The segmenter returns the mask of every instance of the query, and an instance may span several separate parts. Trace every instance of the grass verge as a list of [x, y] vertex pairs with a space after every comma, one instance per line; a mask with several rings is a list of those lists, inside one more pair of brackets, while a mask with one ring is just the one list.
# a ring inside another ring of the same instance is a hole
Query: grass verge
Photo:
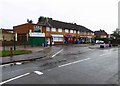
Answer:
[[[32, 51], [28, 50], [14, 50], [12, 51], [13, 55], [17, 55], [26, 54], [32, 53]], [[0, 56], [4, 57], [9, 56], [10, 56], [10, 51], [8, 50], [2, 50], [4, 51], [0, 51]]]

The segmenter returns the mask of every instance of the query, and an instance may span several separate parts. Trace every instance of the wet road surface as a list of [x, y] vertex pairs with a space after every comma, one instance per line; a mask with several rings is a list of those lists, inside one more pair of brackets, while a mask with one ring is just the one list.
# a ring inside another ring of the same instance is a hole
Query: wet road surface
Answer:
[[47, 55], [45, 58], [40, 60], [28, 63], [23, 63], [25, 64], [11, 66], [3, 68], [2, 73], [3, 73], [2, 76], [3, 80], [1, 84], [44, 84], [116, 84], [118, 79], [118, 48], [111, 48], [103, 49], [86, 47], [70, 46], [55, 46], [50, 49], [46, 50], [44, 53], [48, 54]]

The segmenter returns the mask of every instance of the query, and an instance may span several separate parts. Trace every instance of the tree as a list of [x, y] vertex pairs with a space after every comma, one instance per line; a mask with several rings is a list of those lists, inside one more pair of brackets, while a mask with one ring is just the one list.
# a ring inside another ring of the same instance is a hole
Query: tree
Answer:
[[28, 23], [33, 23], [33, 21], [28, 19], [27, 20]]
[[95, 37], [94, 40], [101, 40], [105, 42], [103, 43], [109, 43], [109, 38], [101, 38]]
[[111, 40], [112, 38], [112, 44], [120, 44], [120, 31], [117, 31], [117, 30], [113, 32], [112, 36]]
[[41, 16], [38, 18], [38, 22], [44, 22], [46, 19], [46, 17]]
[[119, 39], [120, 37], [120, 33], [119, 35], [120, 31], [119, 32], [115, 31], [114, 31], [112, 35], [116, 38], [114, 39]]

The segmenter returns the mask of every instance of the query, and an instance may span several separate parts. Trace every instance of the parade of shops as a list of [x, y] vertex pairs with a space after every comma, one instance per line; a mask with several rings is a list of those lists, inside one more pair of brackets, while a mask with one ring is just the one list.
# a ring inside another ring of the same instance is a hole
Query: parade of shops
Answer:
[[78, 44], [85, 43], [91, 43], [93, 38], [94, 38], [94, 32], [87, 28], [83, 26], [79, 25], [78, 25], [75, 23], [68, 23], [55, 20], [54, 20], [51, 18], [47, 18], [43, 21], [39, 21], [35, 24], [31, 23], [27, 23], [15, 26], [13, 26], [13, 29], [16, 34], [17, 32], [17, 41], [22, 41], [26, 39], [27, 43], [31, 45], [36, 45], [41, 46], [46, 42], [51, 45], [54, 44], [69, 44], [80, 43]]

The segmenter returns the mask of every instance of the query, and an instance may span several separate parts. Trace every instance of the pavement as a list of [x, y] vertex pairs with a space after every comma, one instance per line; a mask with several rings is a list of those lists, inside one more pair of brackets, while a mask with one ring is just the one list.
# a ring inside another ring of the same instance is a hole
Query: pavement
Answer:
[[[13, 63], [17, 62], [26, 61], [32, 60], [44, 57], [46, 55], [42, 53], [44, 53], [43, 51], [48, 48], [50, 47], [28, 47], [24, 48], [19, 46], [18, 45], [17, 50], [30, 50], [33, 52], [29, 54], [16, 55], [11, 57], [9, 56], [5, 57], [0, 57], [1, 58], [2, 58], [2, 60], [0, 64], [6, 64]], [[6, 49], [9, 49], [11, 47], [6, 47]], [[40, 51], [41, 53], [39, 53]]]
[[[0, 61], [0, 64], [3, 66], [5, 66], [9, 64], [9, 65], [12, 64], [16, 64], [18, 62], [28, 62], [43, 58], [49, 55], [50, 55], [49, 50], [50, 50], [56, 46], [56, 49], [57, 48], [59, 48], [54, 50], [58, 51], [60, 47], [64, 46], [66, 45], [55, 45], [55, 46], [49, 47], [50, 46], [46, 47], [40, 47], [42, 46], [38, 47], [31, 47], [27, 46], [25, 49], [23, 46], [17, 46], [17, 48], [15, 49], [20, 50], [30, 50], [33, 52], [31, 54], [27, 54], [17, 55], [10, 57], [11, 56], [4, 57], [0, 57], [2, 61]], [[72, 45], [67, 45], [69, 48], [69, 46], [80, 47], [84, 47], [89, 46], [93, 48], [99, 47], [97, 46], [99, 45], [93, 46], [89, 44], [74, 44]], [[7, 50], [10, 50], [8, 49], [12, 46], [9, 46], [4, 48]], [[1, 47], [0, 49], [2, 49]]]

